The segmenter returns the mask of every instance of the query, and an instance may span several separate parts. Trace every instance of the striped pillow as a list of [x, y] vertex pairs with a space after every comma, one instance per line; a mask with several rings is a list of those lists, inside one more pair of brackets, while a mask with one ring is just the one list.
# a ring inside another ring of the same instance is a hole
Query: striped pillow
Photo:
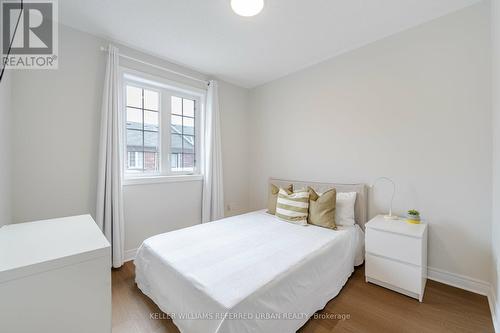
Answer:
[[276, 211], [276, 216], [282, 220], [296, 224], [303, 225], [307, 225], [308, 212], [309, 204], [309, 192], [306, 190], [300, 190], [290, 193], [285, 190], [280, 188], [278, 195]]

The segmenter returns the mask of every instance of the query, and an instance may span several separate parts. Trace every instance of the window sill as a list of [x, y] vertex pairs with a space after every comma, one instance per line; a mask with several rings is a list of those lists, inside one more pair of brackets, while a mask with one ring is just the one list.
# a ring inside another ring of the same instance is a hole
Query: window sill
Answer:
[[203, 181], [203, 175], [171, 175], [169, 176], [161, 176], [139, 177], [125, 177], [123, 180], [123, 186], [137, 185], [152, 184], [161, 183], [184, 182]]

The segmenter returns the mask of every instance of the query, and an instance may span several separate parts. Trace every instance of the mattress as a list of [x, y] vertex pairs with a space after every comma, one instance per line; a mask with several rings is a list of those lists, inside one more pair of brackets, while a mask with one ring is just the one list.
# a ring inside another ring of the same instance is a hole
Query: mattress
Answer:
[[139, 288], [158, 305], [161, 310], [170, 316], [182, 333], [295, 332], [317, 311], [323, 308], [329, 300], [337, 295], [353, 271], [354, 266], [362, 263], [364, 256], [364, 236], [359, 226], [345, 227], [334, 230], [313, 226], [300, 226], [284, 222], [263, 211], [258, 211], [155, 236], [145, 240], [139, 249], [135, 260], [136, 270], [136, 282]]

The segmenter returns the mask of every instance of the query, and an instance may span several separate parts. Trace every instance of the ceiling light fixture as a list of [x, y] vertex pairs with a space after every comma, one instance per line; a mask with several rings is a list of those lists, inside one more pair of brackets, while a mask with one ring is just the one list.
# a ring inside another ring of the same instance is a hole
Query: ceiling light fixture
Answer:
[[234, 12], [237, 14], [241, 16], [248, 17], [254, 16], [260, 13], [262, 10], [264, 6], [264, 0], [231, 0], [231, 6]]

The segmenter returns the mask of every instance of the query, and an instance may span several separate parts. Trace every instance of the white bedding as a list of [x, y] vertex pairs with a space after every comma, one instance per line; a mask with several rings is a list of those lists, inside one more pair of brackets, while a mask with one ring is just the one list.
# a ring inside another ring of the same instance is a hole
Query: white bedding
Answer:
[[337, 231], [313, 226], [300, 226], [284, 222], [262, 211], [258, 211], [155, 236], [146, 240], [139, 249], [135, 261], [137, 286], [166, 313], [170, 315], [182, 333], [294, 332], [300, 327], [317, 311], [323, 308], [329, 300], [337, 295], [353, 271], [354, 266], [362, 263], [364, 258], [364, 236], [359, 226], [343, 227]]

